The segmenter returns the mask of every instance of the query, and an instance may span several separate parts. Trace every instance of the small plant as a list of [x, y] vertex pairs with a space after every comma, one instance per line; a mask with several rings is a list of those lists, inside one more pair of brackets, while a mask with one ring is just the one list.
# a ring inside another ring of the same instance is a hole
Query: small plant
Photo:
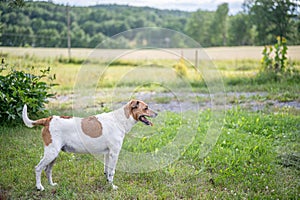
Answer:
[[181, 57], [178, 63], [176, 63], [173, 67], [175, 70], [178, 76], [182, 78], [183, 77], [187, 77], [188, 67], [186, 66], [184, 58]]
[[[16, 70], [7, 66], [2, 65], [2, 67], [0, 70], [1, 75], [0, 76], [0, 120], [3, 122], [11, 122], [20, 119], [23, 106], [26, 104], [30, 107], [31, 114], [36, 114], [45, 112], [45, 103], [47, 103], [49, 97], [53, 97], [55, 95], [47, 92], [49, 89], [56, 84], [50, 83], [56, 78], [55, 75], [50, 76], [50, 67], [44, 70], [40, 70], [40, 74], [36, 75], [22, 71]], [[43, 79], [48, 79], [49, 83], [43, 81]]]
[[[276, 73], [281, 72], [286, 72], [287, 68], [287, 52], [288, 48], [286, 43], [286, 39], [282, 37], [277, 37], [277, 43], [273, 46], [275, 47], [269, 46], [268, 48], [266, 45], [262, 53], [263, 55], [262, 61], [263, 70], [266, 71], [271, 71]], [[273, 55], [273, 50], [275, 50], [274, 54], [274, 58]]]

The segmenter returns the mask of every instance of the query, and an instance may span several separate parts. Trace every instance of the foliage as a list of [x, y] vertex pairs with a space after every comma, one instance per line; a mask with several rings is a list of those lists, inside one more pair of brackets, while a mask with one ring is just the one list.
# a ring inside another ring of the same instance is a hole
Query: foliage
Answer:
[[192, 13], [191, 17], [188, 19], [187, 26], [184, 28], [187, 30], [185, 30], [187, 34], [198, 42], [204, 47], [211, 46], [211, 36], [210, 38], [211, 31], [210, 29], [212, 21], [214, 14], [214, 12], [208, 11], [207, 11], [200, 10], [200, 9], [193, 13]]
[[224, 3], [219, 5], [214, 15], [214, 19], [213, 20], [210, 28], [211, 32], [212, 42], [212, 46], [218, 46], [222, 45], [226, 46], [227, 42], [227, 18], [229, 10], [228, 3]]
[[229, 44], [234, 46], [247, 45], [254, 44], [254, 40], [255, 36], [251, 35], [251, 24], [249, 21], [249, 16], [243, 13], [239, 13], [235, 15], [230, 17], [230, 22], [228, 30], [228, 36], [229, 40], [228, 42]]
[[[166, 10], [162, 11], [157, 9], [126, 6], [110, 5], [99, 5], [88, 7], [70, 7], [71, 33], [71, 39], [72, 47], [86, 47], [93, 48], [111, 36], [130, 29], [144, 27], [156, 27], [154, 26], [169, 28], [175, 30], [184, 30], [184, 26], [190, 14], [187, 12]], [[4, 12], [1, 15], [0, 22], [4, 25], [0, 40], [3, 46], [22, 46], [45, 47], [67, 47], [67, 34], [66, 11], [66, 6], [54, 4], [50, 2], [25, 2], [24, 8], [15, 8], [9, 7], [7, 3], [0, 2], [0, 10]], [[108, 44], [108, 47], [115, 48], [121, 48], [116, 43]], [[137, 36], [133, 35], [130, 39], [134, 39]]]
[[295, 22], [299, 23], [299, 20], [296, 19], [297, 13], [297, 9], [299, 6], [299, 2], [291, 0], [245, 0], [244, 7], [252, 22], [256, 26], [258, 33], [258, 37], [256, 38], [257, 44], [262, 45], [273, 43], [274, 39], [274, 36], [278, 36], [287, 38], [288, 34], [291, 30], [292, 26], [294, 26]]
[[2, 0], [2, 2], [7, 2], [10, 7], [15, 8], [19, 7], [23, 7], [25, 4], [24, 0]]
[[175, 69], [177, 76], [182, 77], [187, 77], [188, 67], [186, 66], [186, 62], [184, 58], [181, 57], [178, 63], [177, 63], [172, 67]]
[[[236, 45], [255, 45], [270, 44], [274, 43], [274, 39], [277, 35], [285, 37], [289, 39], [289, 44], [300, 44], [299, 36], [300, 19], [295, 10], [295, 4], [288, 0], [274, 0], [270, 1], [254, 0], [249, 0], [244, 3], [245, 11], [234, 15], [229, 15], [229, 9], [227, 3], [220, 4], [216, 11], [212, 11], [198, 10], [194, 12], [187, 12], [175, 10], [162, 10], [146, 7], [136, 7], [120, 5], [101, 5], [86, 7], [70, 7], [71, 33], [71, 43], [72, 47], [93, 48], [113, 35], [132, 29], [144, 27], [159, 27], [166, 28], [181, 32], [191, 37], [205, 47], [211, 46]], [[1, 25], [0, 42], [2, 46], [62, 47], [67, 48], [67, 38], [66, 7], [49, 2], [25, 1], [24, 6], [9, 6], [8, 1], [4, 1], [0, 1], [0, 27]], [[160, 40], [163, 36], [150, 33], [146, 36], [134, 34], [119, 41], [109, 41], [104, 48], [128, 48], [132, 44], [137, 44], [142, 47], [146, 44], [148, 45], [166, 42], [166, 47], [186, 47], [183, 38], [169, 38], [165, 41]], [[22, 2], [22, 0], [9, 1], [10, 2]], [[123, 43], [120, 46], [118, 42]]]
[[[288, 48], [286, 44], [286, 39], [284, 38], [277, 37], [277, 42], [274, 46], [274, 49], [272, 46], [268, 47], [266, 45], [262, 53], [263, 55], [262, 61], [263, 70], [266, 71], [283, 72], [286, 70], [287, 58], [287, 50]], [[272, 54], [272, 52], [273, 54], [273, 50], [275, 50], [275, 54], [274, 59]]]
[[48, 80], [52, 81], [55, 79], [55, 75], [51, 76], [49, 75], [50, 71], [50, 67], [44, 70], [40, 70], [40, 74], [36, 75], [22, 71], [23, 70], [16, 70], [7, 66], [1, 69], [0, 82], [0, 87], [1, 91], [0, 95], [0, 120], [3, 122], [14, 122], [21, 119], [21, 114], [24, 104], [27, 104], [30, 109], [29, 110], [32, 114], [36, 114], [41, 113], [45, 111], [45, 106], [44, 104], [48, 102], [48, 98], [55, 95], [47, 92], [54, 84], [43, 81], [44, 78], [48, 78]]

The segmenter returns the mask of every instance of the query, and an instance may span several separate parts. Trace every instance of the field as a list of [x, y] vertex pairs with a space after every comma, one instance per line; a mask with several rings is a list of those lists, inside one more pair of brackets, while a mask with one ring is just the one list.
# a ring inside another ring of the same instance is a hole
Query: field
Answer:
[[[103, 174], [103, 163], [92, 155], [84, 155], [61, 153], [53, 170], [53, 180], [59, 184], [53, 188], [47, 183], [45, 173], [42, 177], [42, 182], [45, 187], [43, 192], [36, 191], [34, 169], [42, 155], [43, 149], [39, 128], [28, 129], [22, 124], [15, 126], [0, 126], [0, 199], [300, 199], [300, 151], [300, 111], [300, 93], [299, 76], [284, 77], [279, 82], [267, 76], [260, 76], [260, 57], [262, 47], [251, 47], [213, 48], [205, 50], [209, 57], [199, 54], [199, 62], [195, 63], [195, 50], [151, 51], [122, 52], [121, 50], [102, 50], [98, 52], [87, 49], [76, 49], [72, 51], [73, 59], [69, 62], [66, 49], [34, 49], [4, 48], [0, 47], [0, 53], [6, 63], [15, 68], [35, 72], [50, 66], [52, 73], [56, 74], [55, 82], [59, 84], [50, 91], [56, 94], [56, 99], [51, 99], [47, 106], [50, 114], [87, 116], [92, 114], [113, 110], [132, 98], [138, 98], [144, 100], [155, 110], [159, 111], [159, 116], [153, 120], [154, 127], [146, 127], [138, 123], [125, 138], [114, 181], [120, 188], [114, 192], [107, 184]], [[290, 55], [296, 69], [300, 69], [299, 47], [290, 47]], [[187, 57], [185, 72], [174, 69], [181, 55]]]

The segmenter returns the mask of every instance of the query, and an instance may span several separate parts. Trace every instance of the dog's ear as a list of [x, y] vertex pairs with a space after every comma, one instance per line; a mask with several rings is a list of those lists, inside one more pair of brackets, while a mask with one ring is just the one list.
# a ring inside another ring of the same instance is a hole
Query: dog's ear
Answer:
[[137, 100], [132, 100], [130, 104], [131, 108], [134, 109], [138, 108], [140, 102]]

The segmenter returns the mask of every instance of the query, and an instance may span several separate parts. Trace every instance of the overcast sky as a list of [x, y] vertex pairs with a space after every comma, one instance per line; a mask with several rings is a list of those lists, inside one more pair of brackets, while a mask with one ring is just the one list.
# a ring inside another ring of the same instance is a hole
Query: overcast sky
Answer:
[[232, 14], [236, 14], [236, 13], [241, 10], [241, 6], [244, 1], [245, 0], [52, 0], [52, 2], [60, 4], [65, 4], [67, 3], [72, 6], [85, 6], [101, 4], [118, 4], [122, 5], [141, 6], [147, 6], [162, 9], [174, 9], [186, 11], [195, 11], [200, 8], [204, 10], [216, 10], [217, 6], [222, 3], [226, 2], [229, 3], [230, 12], [228, 13]]

